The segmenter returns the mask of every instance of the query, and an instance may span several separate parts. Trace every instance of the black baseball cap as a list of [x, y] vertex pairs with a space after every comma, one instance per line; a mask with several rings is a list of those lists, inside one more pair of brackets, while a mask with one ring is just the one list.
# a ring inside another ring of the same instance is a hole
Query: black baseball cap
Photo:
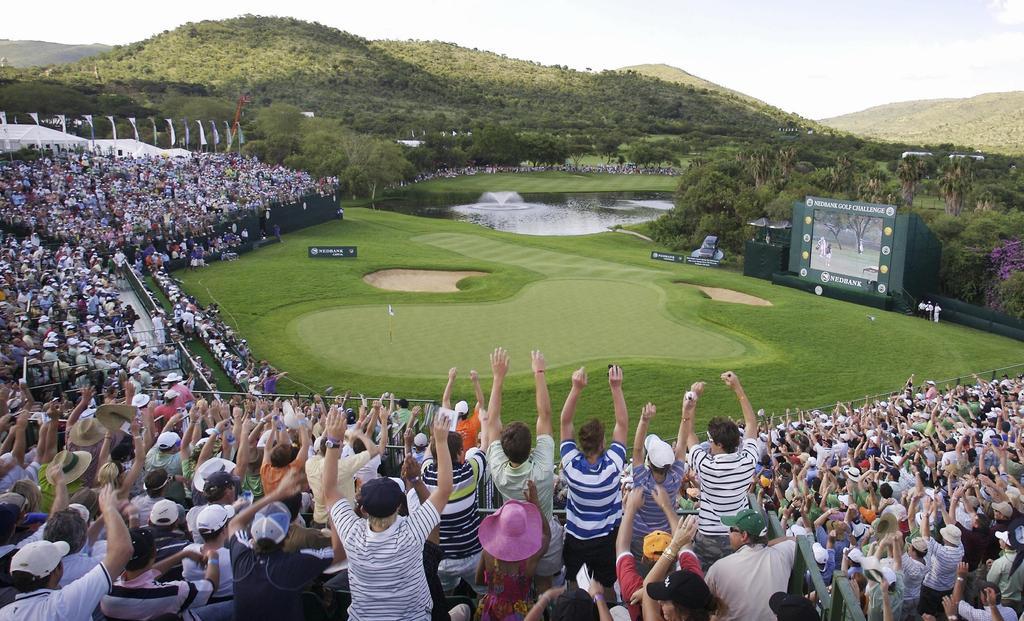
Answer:
[[147, 559], [156, 553], [156, 547], [154, 534], [149, 528], [132, 528], [129, 532], [133, 550], [130, 561], [136, 561], [142, 559]]
[[646, 588], [648, 595], [653, 599], [659, 601], [671, 601], [686, 608], [697, 609], [706, 609], [712, 601], [711, 591], [701, 576], [687, 570], [680, 570], [669, 575], [665, 580], [648, 584]]
[[779, 591], [772, 595], [769, 601], [769, 607], [777, 617], [779, 621], [820, 621], [820, 616], [813, 603], [801, 596]]
[[205, 479], [203, 492], [210, 500], [219, 500], [222, 496], [224, 491], [234, 487], [235, 483], [235, 478], [228, 472], [223, 470], [215, 472]]
[[359, 495], [359, 503], [363, 510], [372, 517], [383, 518], [393, 515], [401, 505], [406, 496], [398, 484], [391, 479], [382, 477], [369, 481], [360, 488]]

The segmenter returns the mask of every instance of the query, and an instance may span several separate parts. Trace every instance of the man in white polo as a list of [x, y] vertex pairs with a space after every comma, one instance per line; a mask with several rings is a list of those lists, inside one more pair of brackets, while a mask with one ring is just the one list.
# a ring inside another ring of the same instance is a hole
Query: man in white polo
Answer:
[[16, 553], [11, 561], [10, 572], [13, 585], [19, 592], [14, 601], [0, 610], [0, 621], [90, 621], [103, 596], [110, 591], [113, 579], [122, 573], [133, 551], [128, 528], [118, 512], [116, 494], [111, 486], [101, 492], [99, 500], [107, 536], [107, 546], [104, 560], [83, 576], [65, 587], [57, 589], [63, 573], [62, 559], [71, 549], [66, 542], [37, 541], [27, 545]]

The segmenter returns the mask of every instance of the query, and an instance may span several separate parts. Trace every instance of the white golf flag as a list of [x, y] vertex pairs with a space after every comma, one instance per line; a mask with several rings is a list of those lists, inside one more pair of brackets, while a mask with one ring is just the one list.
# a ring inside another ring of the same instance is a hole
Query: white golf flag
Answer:
[[65, 133], [67, 133], [66, 121], [66, 117], [64, 114], [60, 114], [56, 116], [60, 121], [62, 130], [61, 131]]
[[168, 126], [170, 135], [170, 147], [173, 148], [176, 143], [176, 139], [174, 127], [172, 119], [167, 118], [165, 120]]
[[0, 111], [0, 125], [6, 126], [7, 125], [7, 121], [6, 112], [4, 111]]
[[39, 118], [38, 113], [28, 113], [29, 115], [34, 121], [37, 125], [38, 127], [39, 123]]
[[132, 127], [135, 141], [139, 141], [139, 136], [137, 127], [136, 118], [134, 117], [127, 117], [129, 122]]
[[112, 137], [116, 144], [117, 141], [116, 124], [113, 116], [107, 116], [106, 118], [109, 120], [112, 126]]
[[387, 309], [388, 315], [391, 316], [395, 316], [395, 313], [391, 304], [388, 304]]
[[197, 120], [197, 122], [200, 134], [200, 145], [205, 146], [208, 144], [205, 135], [203, 124], [201, 120]]

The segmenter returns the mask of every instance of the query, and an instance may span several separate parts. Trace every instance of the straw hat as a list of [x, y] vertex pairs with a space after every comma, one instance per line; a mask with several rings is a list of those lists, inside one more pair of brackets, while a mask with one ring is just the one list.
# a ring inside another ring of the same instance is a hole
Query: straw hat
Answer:
[[872, 525], [878, 538], [884, 537], [886, 535], [898, 531], [899, 527], [897, 517], [891, 513], [884, 513], [881, 517], [874, 521]]
[[959, 546], [961, 543], [961, 531], [955, 525], [948, 525], [940, 529], [940, 534], [946, 542], [953, 546]]
[[130, 424], [134, 417], [136, 412], [136, 408], [130, 405], [120, 404], [104, 404], [97, 408], [96, 415], [96, 419], [106, 428], [114, 432], [121, 430], [125, 423]]
[[90, 446], [94, 445], [102, 440], [105, 434], [102, 426], [98, 420], [94, 418], [81, 419], [73, 425], [69, 433], [69, 441], [78, 446]]
[[500, 509], [482, 521], [479, 528], [479, 539], [483, 548], [496, 559], [508, 562], [518, 562], [529, 558], [539, 551], [542, 543], [542, 519], [539, 509], [533, 504], [515, 500], [507, 500]]
[[53, 472], [58, 469], [63, 470], [65, 483], [69, 484], [79, 479], [92, 462], [92, 455], [85, 451], [78, 451], [70, 452], [65, 450], [56, 454], [47, 467], [46, 477], [50, 484], [54, 486]]

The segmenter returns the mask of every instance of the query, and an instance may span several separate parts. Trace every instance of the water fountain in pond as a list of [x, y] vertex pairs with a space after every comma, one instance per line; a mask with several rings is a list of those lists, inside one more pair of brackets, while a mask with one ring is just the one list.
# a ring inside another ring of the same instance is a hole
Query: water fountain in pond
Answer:
[[501, 191], [497, 192], [486, 192], [481, 195], [477, 202], [471, 208], [479, 210], [519, 210], [530, 209], [532, 205], [525, 203], [521, 195], [513, 191]]

